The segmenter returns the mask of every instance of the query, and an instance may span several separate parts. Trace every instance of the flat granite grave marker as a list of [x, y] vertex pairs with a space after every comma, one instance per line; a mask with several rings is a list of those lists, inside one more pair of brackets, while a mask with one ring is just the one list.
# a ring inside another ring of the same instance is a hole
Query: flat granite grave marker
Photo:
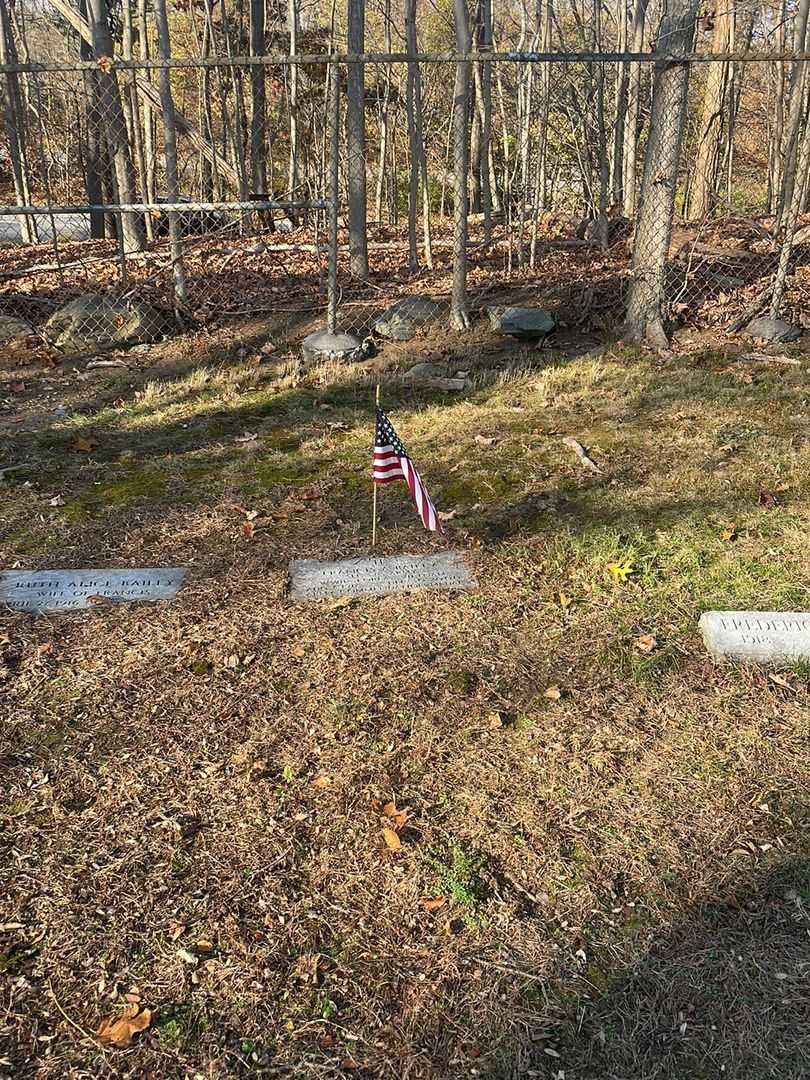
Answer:
[[13, 610], [27, 612], [55, 612], [81, 610], [100, 604], [173, 599], [179, 590], [188, 571], [186, 568], [133, 568], [127, 569], [46, 570], [42, 571], [8, 571], [0, 573], [0, 609], [4, 605]]
[[421, 589], [436, 590], [474, 590], [478, 586], [460, 553], [448, 552], [434, 555], [355, 558], [332, 562], [313, 560], [295, 560], [290, 563], [291, 598], [297, 601], [306, 601], [337, 597], [395, 593]]
[[765, 662], [810, 658], [810, 613], [796, 612], [735, 611], [710, 611], [702, 614], [699, 624], [707, 650], [717, 660], [742, 660]]

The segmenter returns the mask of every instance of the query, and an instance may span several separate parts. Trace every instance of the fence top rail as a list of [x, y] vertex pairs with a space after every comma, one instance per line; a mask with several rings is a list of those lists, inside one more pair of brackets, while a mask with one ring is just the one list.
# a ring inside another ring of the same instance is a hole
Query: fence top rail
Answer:
[[694, 64], [728, 61], [739, 63], [768, 62], [810, 62], [810, 51], [751, 50], [679, 55], [661, 52], [543, 52], [525, 51], [503, 52], [486, 51], [467, 53], [446, 52], [409, 54], [401, 52], [379, 53], [267, 54], [259, 56], [217, 57], [174, 57], [167, 59], [126, 59], [103, 57], [84, 61], [24, 62], [0, 64], [0, 74], [57, 72], [151, 70], [170, 68], [236, 68], [241, 67], [346, 64], [378, 65], [382, 64], [419, 63], [423, 64], [471, 62], [482, 63], [625, 63]]
[[152, 212], [167, 213], [190, 211], [254, 211], [294, 209], [328, 210], [333, 204], [328, 200], [285, 201], [269, 200], [257, 200], [253, 201], [223, 202], [199, 202], [108, 204], [89, 204], [69, 206], [31, 205], [0, 205], [0, 216], [38, 216], [99, 213], [148, 213]]

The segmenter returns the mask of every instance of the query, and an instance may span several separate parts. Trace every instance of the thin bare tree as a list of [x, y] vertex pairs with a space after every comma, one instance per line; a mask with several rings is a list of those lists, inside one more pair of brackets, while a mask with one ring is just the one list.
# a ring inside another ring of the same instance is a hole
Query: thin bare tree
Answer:
[[[458, 330], [468, 330], [471, 324], [466, 286], [467, 262], [469, 137], [469, 122], [471, 75], [471, 63], [466, 60], [458, 60], [456, 66], [453, 98], [454, 104], [453, 131], [454, 159], [454, 209], [453, 276], [451, 306], [451, 325]], [[471, 38], [467, 0], [454, 0], [454, 21], [457, 53], [461, 56], [469, 55], [471, 48]]]
[[[346, 130], [348, 195], [348, 213], [350, 268], [353, 276], [361, 280], [368, 278], [367, 210], [365, 142], [365, 69], [363, 63], [348, 63], [347, 77]], [[347, 0], [347, 49], [350, 54], [363, 54], [365, 45], [365, 0]]]
[[[167, 195], [170, 202], [178, 203], [180, 195], [178, 175], [177, 146], [174, 105], [172, 95], [169, 68], [161, 67], [159, 79], [164, 129], [164, 148]], [[181, 237], [179, 216], [176, 211], [169, 211], [168, 214], [176, 315], [180, 321], [188, 298]], [[159, 56], [165, 61], [171, 58], [171, 48], [169, 27], [166, 9], [166, 0], [153, 0]]]
[[[265, 69], [263, 65], [253, 64], [250, 71], [251, 105], [250, 140], [251, 182], [254, 195], [266, 195], [267, 181], [266, 94]], [[263, 56], [265, 52], [265, 0], [250, 0], [249, 18], [250, 54], [254, 59]]]
[[[691, 171], [687, 195], [687, 217], [698, 221], [708, 218], [714, 211], [717, 199], [718, 184], [724, 149], [724, 127], [728, 112], [728, 97], [730, 85], [730, 61], [726, 58], [709, 62], [698, 130], [695, 163]], [[718, 54], [727, 53], [733, 36], [735, 15], [733, 0], [723, 0], [715, 10], [711, 52]]]
[[[12, 170], [15, 195], [18, 205], [27, 205], [31, 203], [30, 182], [24, 104], [17, 72], [11, 71], [3, 77], [3, 112]], [[0, 0], [0, 63], [13, 65], [17, 60], [16, 48], [6, 0]], [[37, 236], [34, 218], [28, 215], [20, 215], [18, 221], [23, 242], [36, 244]]]
[[[98, 91], [98, 104], [103, 124], [109, 155], [113, 166], [117, 199], [122, 204], [132, 204], [136, 198], [135, 175], [116, 72], [111, 67], [114, 51], [109, 21], [109, 13], [106, 0], [88, 0], [88, 12], [93, 44], [94, 58], [102, 61], [97, 77]], [[135, 213], [122, 213], [121, 218], [121, 228], [124, 254], [144, 250], [144, 233], [142, 216]]]

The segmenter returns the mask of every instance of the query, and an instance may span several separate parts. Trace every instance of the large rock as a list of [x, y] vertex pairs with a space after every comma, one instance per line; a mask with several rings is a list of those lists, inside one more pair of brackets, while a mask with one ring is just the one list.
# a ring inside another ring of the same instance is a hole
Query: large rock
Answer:
[[56, 347], [68, 354], [82, 354], [108, 348], [151, 342], [163, 337], [175, 327], [171, 313], [140, 301], [121, 299], [103, 294], [88, 294], [74, 299], [53, 314], [44, 327], [44, 334]]
[[493, 306], [486, 309], [493, 330], [505, 334], [521, 338], [531, 338], [544, 337], [553, 332], [555, 325], [554, 316], [546, 310], [539, 308], [528, 308]]
[[32, 326], [24, 320], [14, 316], [0, 315], [0, 344], [9, 344], [15, 341], [26, 338], [34, 334]]
[[783, 320], [766, 317], [760, 317], [752, 320], [748, 323], [743, 332], [753, 338], [780, 343], [794, 341], [801, 337], [802, 333], [801, 329]]
[[374, 324], [374, 332], [391, 340], [406, 341], [414, 337], [420, 327], [442, 318], [448, 310], [446, 305], [437, 302], [426, 296], [413, 296], [404, 298], [394, 303]]
[[351, 334], [339, 331], [331, 332], [327, 330], [320, 330], [308, 335], [302, 343], [302, 356], [305, 363], [314, 363], [326, 361], [350, 361], [361, 360], [366, 358], [363, 348], [363, 344], [358, 338]]

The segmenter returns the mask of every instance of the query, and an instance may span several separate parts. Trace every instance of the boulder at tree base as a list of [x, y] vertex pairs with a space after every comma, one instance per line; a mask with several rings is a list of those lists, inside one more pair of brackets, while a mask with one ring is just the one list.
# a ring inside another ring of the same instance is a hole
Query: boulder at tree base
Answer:
[[43, 327], [45, 338], [66, 354], [84, 354], [112, 347], [121, 347], [158, 340], [176, 327], [171, 313], [141, 301], [126, 300], [103, 294], [87, 294], [76, 298], [55, 312]]
[[386, 338], [397, 341], [411, 340], [422, 326], [440, 319], [449, 311], [446, 305], [437, 302], [426, 296], [412, 296], [398, 300], [377, 319], [374, 325], [374, 332]]

